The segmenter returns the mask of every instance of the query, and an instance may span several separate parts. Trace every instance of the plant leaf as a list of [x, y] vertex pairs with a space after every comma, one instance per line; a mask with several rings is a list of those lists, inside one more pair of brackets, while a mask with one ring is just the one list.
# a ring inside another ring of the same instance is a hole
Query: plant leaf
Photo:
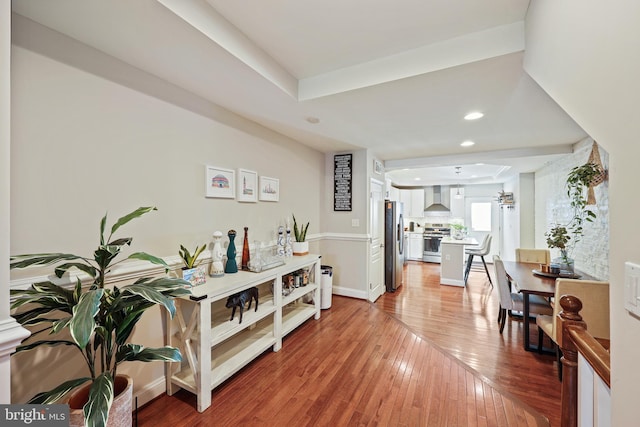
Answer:
[[155, 207], [140, 207], [134, 211], [118, 219], [116, 223], [112, 226], [111, 231], [112, 235], [123, 225], [134, 219], [139, 217], [149, 212], [158, 209]]
[[116, 332], [116, 342], [118, 345], [122, 345], [126, 342], [134, 328], [144, 312], [144, 310], [138, 310], [128, 315], [117, 325]]
[[33, 404], [48, 404], [57, 402], [69, 392], [75, 388], [92, 379], [88, 377], [85, 377], [67, 381], [61, 384], [50, 391], [38, 393], [26, 403]]
[[84, 405], [85, 427], [102, 427], [106, 426], [109, 410], [112, 404], [114, 395], [114, 382], [110, 372], [102, 372], [93, 382], [89, 394], [88, 402]]
[[144, 252], [136, 252], [132, 254], [126, 259], [136, 259], [150, 262], [154, 264], [164, 266], [166, 270], [168, 266], [164, 260], [158, 257], [149, 254]]
[[77, 305], [73, 307], [73, 317], [69, 325], [72, 338], [80, 348], [85, 348], [90, 339], [96, 326], [94, 316], [98, 313], [101, 299], [104, 293], [103, 289], [96, 289], [88, 291], [81, 296]]
[[176, 362], [183, 361], [179, 349], [168, 346], [157, 348], [144, 348], [143, 346], [135, 344], [125, 344], [119, 349], [117, 356], [117, 362], [120, 363], [126, 361], [134, 361], [149, 362], [153, 361]]
[[138, 284], [134, 284], [123, 287], [121, 290], [123, 294], [127, 293], [139, 296], [152, 303], [162, 305], [170, 312], [172, 317], [175, 313], [175, 305], [172, 299], [152, 287], [151, 283]]
[[127, 238], [123, 238], [117, 239], [108, 243], [109, 245], [122, 246], [126, 245], [130, 245], [133, 239], [130, 237], [125, 237]]
[[92, 277], [95, 278], [97, 272], [96, 268], [90, 265], [82, 263], [67, 263], [59, 265], [55, 268], [54, 272], [57, 277], [60, 278], [71, 268], [74, 267], [86, 273]]
[[19, 268], [24, 268], [35, 265], [50, 265], [59, 261], [66, 260], [83, 259], [83, 257], [77, 255], [64, 253], [42, 253], [38, 254], [29, 254], [10, 256], [10, 269]]
[[42, 345], [47, 345], [52, 347], [60, 345], [77, 346], [77, 344], [73, 342], [65, 340], [41, 340], [29, 344], [23, 345], [17, 347], [15, 353], [31, 350]]

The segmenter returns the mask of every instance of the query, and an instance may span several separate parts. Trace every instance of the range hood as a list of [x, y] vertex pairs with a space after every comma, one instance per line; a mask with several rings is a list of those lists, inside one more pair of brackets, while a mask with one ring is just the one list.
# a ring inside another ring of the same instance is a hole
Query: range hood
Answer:
[[446, 213], [451, 211], [443, 202], [442, 191], [441, 186], [437, 185], [438, 186], [433, 186], [433, 203], [425, 208], [423, 212], [434, 213]]

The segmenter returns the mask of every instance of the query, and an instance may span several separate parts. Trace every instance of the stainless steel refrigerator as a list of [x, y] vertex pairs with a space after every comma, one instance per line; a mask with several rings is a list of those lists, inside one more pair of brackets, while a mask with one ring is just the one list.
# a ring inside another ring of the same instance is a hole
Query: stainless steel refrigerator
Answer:
[[403, 204], [399, 202], [385, 200], [385, 284], [387, 292], [394, 292], [402, 283], [403, 264], [405, 248], [403, 212]]

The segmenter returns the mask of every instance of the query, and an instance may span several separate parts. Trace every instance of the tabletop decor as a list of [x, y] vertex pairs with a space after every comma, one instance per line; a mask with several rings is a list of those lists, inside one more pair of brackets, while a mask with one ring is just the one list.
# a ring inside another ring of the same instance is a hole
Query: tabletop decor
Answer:
[[306, 243], [306, 238], [307, 232], [310, 222], [307, 222], [306, 225], [298, 227], [298, 224], [294, 214], [292, 216], [294, 223], [294, 232], [295, 242], [292, 243], [293, 255], [298, 256], [305, 255], [309, 253], [309, 246], [307, 241]]
[[217, 231], [213, 233], [214, 243], [212, 254], [212, 263], [210, 273], [210, 277], [224, 277], [224, 266], [223, 262], [224, 256], [224, 252], [222, 248], [221, 239], [223, 235], [221, 231]]
[[238, 272], [238, 268], [236, 258], [236, 247], [234, 242], [236, 235], [236, 230], [229, 230], [228, 233], [229, 240], [229, 244], [227, 250], [227, 261], [225, 267], [225, 273], [230, 273], [230, 274]]
[[[66, 253], [44, 253], [10, 256], [10, 269], [55, 265], [54, 272], [56, 278], [60, 279], [74, 269], [93, 280], [90, 286], [83, 286], [81, 277], [76, 277], [76, 286], [70, 287], [54, 283], [57, 279], [32, 284], [28, 290], [12, 290], [12, 309], [22, 309], [15, 312], [14, 317], [22, 326], [33, 328], [38, 326], [26, 343], [16, 348], [16, 353], [32, 350], [40, 346], [54, 346], [63, 345], [75, 348], [80, 352], [87, 365], [89, 375], [67, 381], [51, 390], [37, 394], [27, 403], [34, 404], [47, 404], [57, 402], [87, 382], [86, 400], [80, 404], [86, 425], [104, 425], [114, 411], [110, 411], [114, 401], [120, 402], [118, 384], [122, 383], [125, 388], [130, 380], [120, 381], [120, 375], [116, 376], [118, 366], [125, 361], [182, 361], [179, 349], [172, 347], [148, 348], [128, 342], [131, 333], [145, 311], [156, 304], [162, 305], [173, 318], [176, 309], [173, 298], [189, 295], [188, 282], [182, 279], [170, 278], [165, 275], [155, 278], [147, 277], [139, 278], [132, 284], [119, 287], [107, 287], [108, 277], [114, 266], [128, 259], [145, 261], [161, 266], [168, 272], [168, 265], [162, 259], [143, 252], [132, 253], [125, 259], [114, 262], [124, 247], [132, 244], [132, 237], [113, 238], [114, 233], [121, 227], [132, 220], [157, 209], [154, 207], [142, 207], [118, 219], [112, 226], [109, 234], [105, 237], [106, 215], [100, 221], [100, 243], [93, 253], [93, 258]], [[131, 398], [128, 404], [124, 401], [128, 421], [118, 420], [119, 425], [131, 425]], [[44, 332], [48, 333], [48, 337], [38, 340], [31, 339]], [[46, 360], [50, 367], [56, 367], [56, 361]], [[70, 415], [74, 417], [73, 407]]]
[[179, 255], [183, 261], [184, 265], [182, 272], [183, 279], [188, 280], [193, 286], [206, 283], [206, 274], [205, 269], [199, 266], [200, 262], [196, 262], [201, 253], [206, 249], [206, 244], [203, 244], [200, 248], [197, 245], [192, 255], [189, 250], [182, 245], [180, 245]]

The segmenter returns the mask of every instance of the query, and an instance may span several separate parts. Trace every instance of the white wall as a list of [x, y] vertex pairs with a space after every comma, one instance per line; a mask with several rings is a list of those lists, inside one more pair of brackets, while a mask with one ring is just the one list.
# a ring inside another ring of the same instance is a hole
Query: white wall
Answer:
[[[250, 240], [273, 240], [278, 226], [294, 212], [299, 220], [310, 221], [309, 233], [320, 233], [320, 202], [324, 195], [325, 155], [261, 127], [114, 59], [46, 30], [23, 25], [22, 20], [15, 23], [15, 44], [12, 51], [11, 226], [11, 254], [60, 251], [90, 255], [97, 244], [100, 218], [108, 211], [112, 221], [140, 206], [155, 205], [160, 210], [126, 225], [125, 235], [134, 237], [133, 250], [149, 252], [162, 257], [177, 255], [180, 243], [189, 246], [210, 242], [213, 231], [235, 229], [242, 235], [242, 227], [248, 226]], [[207, 164], [231, 169], [244, 168], [280, 179], [280, 202], [240, 203], [233, 199], [205, 199], [204, 169]], [[32, 353], [28, 358], [16, 357], [12, 365], [13, 401], [21, 402], [47, 387], [56, 385], [83, 364], [62, 349]], [[164, 389], [162, 363], [127, 364], [123, 371], [134, 375], [134, 393], [143, 395], [140, 403]], [[143, 345], [158, 346], [163, 344], [162, 321], [159, 309], [146, 313], [133, 338]], [[74, 66], [86, 62], [87, 56], [100, 65], [100, 74]], [[112, 75], [126, 76], [127, 86], [111, 80]], [[52, 370], [49, 361], [54, 359], [62, 369]], [[168, 93], [175, 102], [167, 103]], [[12, 279], [20, 276], [14, 269]]]
[[520, 247], [525, 248], [535, 248], [535, 205], [534, 190], [535, 186], [533, 173], [523, 173], [515, 176], [503, 184], [504, 191], [513, 193], [515, 203], [511, 209], [505, 207], [501, 208], [502, 227], [502, 240], [501, 257], [506, 260], [515, 260], [515, 249]]
[[635, 226], [640, 205], [640, 198], [634, 197], [640, 177], [638, 162], [640, 147], [636, 140], [640, 134], [640, 122], [634, 118], [638, 97], [638, 76], [640, 72], [640, 51], [637, 47], [640, 36], [638, 21], [640, 14], [640, 2], [630, 1], [607, 2], [572, 0], [536, 0], [531, 2], [526, 21], [526, 48], [524, 65], [527, 71], [546, 92], [591, 136], [609, 153], [610, 167], [609, 186], [610, 204], [610, 274], [612, 393], [612, 426], [628, 426], [637, 424], [637, 387], [640, 382], [640, 370], [636, 369], [640, 356], [640, 319], [629, 314], [623, 306], [624, 261], [640, 262], [640, 233]]

